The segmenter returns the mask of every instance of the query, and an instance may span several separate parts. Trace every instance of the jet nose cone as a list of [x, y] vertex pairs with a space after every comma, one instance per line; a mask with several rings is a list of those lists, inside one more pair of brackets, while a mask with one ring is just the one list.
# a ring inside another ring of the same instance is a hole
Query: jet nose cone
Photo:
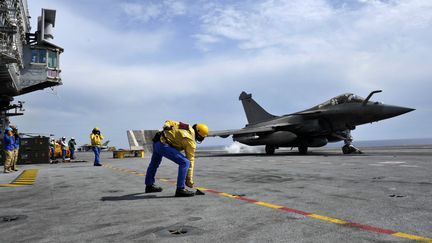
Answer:
[[413, 108], [409, 108], [401, 107], [406, 110], [402, 113], [402, 114], [410, 112], [415, 110], [417, 110]]
[[396, 106], [385, 106], [383, 110], [384, 110], [384, 113], [387, 118], [398, 116], [415, 110], [416, 109], [411, 108]]

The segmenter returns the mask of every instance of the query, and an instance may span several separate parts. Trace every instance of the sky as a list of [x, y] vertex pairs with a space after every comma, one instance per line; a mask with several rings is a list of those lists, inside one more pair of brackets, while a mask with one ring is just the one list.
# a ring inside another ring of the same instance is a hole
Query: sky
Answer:
[[[10, 118], [24, 132], [45, 133], [77, 138], [78, 144], [89, 143], [88, 137], [93, 127], [99, 127], [107, 139], [118, 148], [128, 148], [126, 129], [160, 129], [165, 120], [171, 119], [191, 124], [204, 122], [212, 130], [242, 128], [246, 123], [246, 118], [238, 98], [242, 90], [253, 94], [254, 99], [272, 114], [281, 115], [309, 108], [340, 94], [348, 92], [365, 97], [373, 90], [380, 89], [384, 92], [376, 95], [372, 99], [388, 104], [412, 107], [415, 111], [395, 118], [357, 127], [352, 133], [354, 140], [370, 140], [432, 137], [432, 95], [432, 0], [263, 0], [259, 1], [199, 0], [91, 0], [28, 0], [33, 32], [42, 8], [57, 9], [53, 43], [66, 49], [60, 58], [63, 85], [17, 97], [16, 100], [25, 100], [25, 116]], [[232, 139], [208, 138], [202, 145], [230, 144]]]

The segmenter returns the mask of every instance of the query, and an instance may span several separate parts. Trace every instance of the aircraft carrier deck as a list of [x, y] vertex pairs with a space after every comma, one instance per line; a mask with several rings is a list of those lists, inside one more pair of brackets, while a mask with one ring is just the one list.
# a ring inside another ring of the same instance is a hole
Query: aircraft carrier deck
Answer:
[[0, 174], [0, 183], [6, 184], [0, 187], [0, 242], [334, 242], [399, 242], [432, 241], [432, 146], [410, 146], [412, 147], [363, 148], [364, 155], [342, 155], [339, 149], [324, 149], [312, 150], [308, 156], [301, 156], [287, 150], [272, 156], [257, 154], [228, 154], [216, 151], [199, 153], [195, 170], [195, 183], [205, 191], [206, 195], [189, 198], [173, 198], [178, 165], [164, 158], [158, 172], [158, 184], [164, 188], [163, 192], [155, 194], [144, 194], [144, 174], [149, 161], [149, 154], [144, 158], [111, 159], [112, 153], [102, 153], [104, 167], [93, 167], [92, 153], [77, 153], [78, 157], [90, 162], [26, 165], [19, 168], [27, 173], [16, 180], [20, 173]]

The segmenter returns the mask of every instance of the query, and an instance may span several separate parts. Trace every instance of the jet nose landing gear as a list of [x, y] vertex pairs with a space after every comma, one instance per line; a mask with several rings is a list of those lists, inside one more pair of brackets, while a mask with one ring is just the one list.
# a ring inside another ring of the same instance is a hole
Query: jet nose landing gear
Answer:
[[347, 144], [343, 146], [342, 149], [343, 154], [362, 154], [363, 152], [357, 148], [352, 145], [349, 145]]
[[361, 154], [364, 153], [357, 148], [352, 145], [353, 138], [351, 135], [351, 130], [346, 130], [345, 133], [345, 137], [344, 141], [345, 145], [342, 148], [343, 155], [344, 154]]

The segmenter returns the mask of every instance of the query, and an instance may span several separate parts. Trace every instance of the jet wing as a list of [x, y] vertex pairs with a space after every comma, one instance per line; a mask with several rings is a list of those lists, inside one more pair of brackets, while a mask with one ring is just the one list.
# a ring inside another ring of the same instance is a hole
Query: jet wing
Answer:
[[324, 112], [323, 110], [312, 110], [310, 111], [305, 111], [294, 113], [292, 114], [295, 115], [316, 115], [320, 114]]
[[270, 132], [275, 131], [274, 127], [272, 125], [271, 127], [267, 127], [245, 128], [240, 129], [224, 130], [214, 131], [210, 131], [208, 136], [213, 137], [217, 136], [225, 138], [231, 135], [245, 134], [252, 133]]
[[[328, 115], [332, 113], [330, 110], [326, 109], [319, 109], [317, 110], [306, 110], [298, 112], [285, 115], [286, 116], [296, 116], [303, 117], [307, 119], [310, 119], [322, 117], [324, 115]], [[289, 125], [291, 125], [290, 123]]]

